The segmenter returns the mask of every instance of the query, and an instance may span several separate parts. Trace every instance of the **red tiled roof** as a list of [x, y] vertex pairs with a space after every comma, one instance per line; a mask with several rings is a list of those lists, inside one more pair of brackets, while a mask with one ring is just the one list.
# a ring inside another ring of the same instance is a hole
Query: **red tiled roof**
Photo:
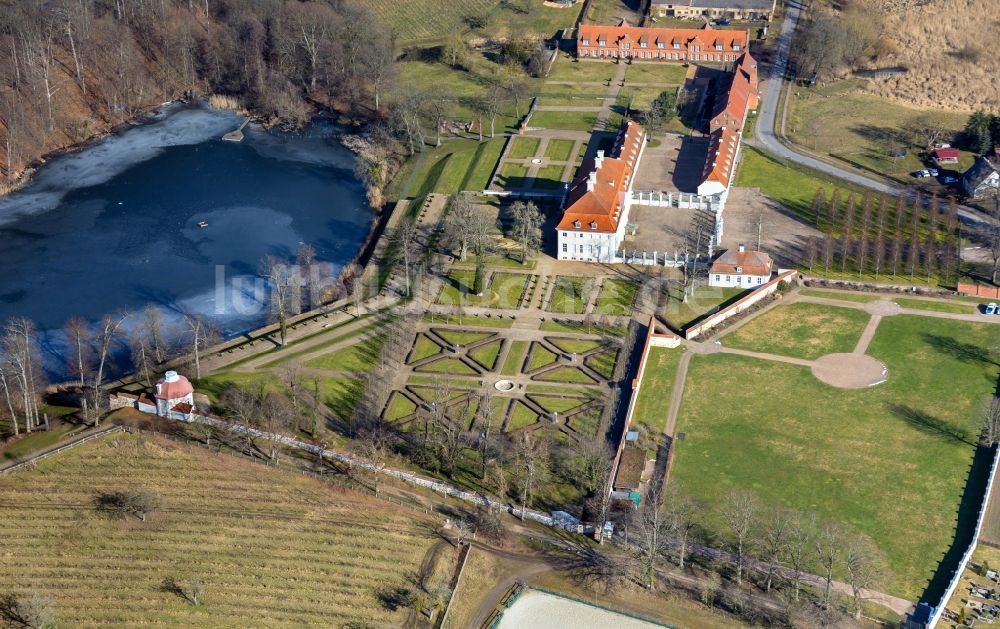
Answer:
[[718, 273], [763, 276], [770, 275], [773, 263], [769, 255], [763, 252], [750, 250], [728, 249], [713, 262], [710, 272], [714, 274]]
[[[701, 36], [710, 29], [707, 24], [705, 29], [689, 29], [623, 26], [610, 26], [583, 24], [578, 28], [578, 41], [585, 39], [591, 42], [592, 47], [601, 39], [605, 39], [609, 45], [616, 45], [619, 40], [627, 39], [631, 42], [642, 37], [661, 38], [669, 40], [673, 43], [688, 43], [695, 42], [702, 45], [704, 41]], [[748, 31], [726, 31], [727, 36], [718, 38], [724, 43], [724, 52], [734, 52], [733, 44], [738, 44], [743, 51], [748, 47]], [[727, 37], [732, 32], [732, 38]]]
[[934, 154], [937, 159], [955, 159], [959, 158], [960, 154], [958, 149], [952, 148], [943, 148], [934, 150]]
[[645, 131], [638, 123], [629, 120], [613, 152], [615, 156], [584, 160], [567, 194], [563, 216], [557, 228], [563, 230], [577, 229], [599, 232], [616, 232], [620, 215], [623, 208], [624, 195], [628, 193], [630, 183], [638, 163], [639, 155], [645, 140]]
[[177, 375], [175, 380], [169, 381], [165, 378], [160, 379], [156, 384], [154, 388], [154, 396], [159, 399], [168, 400], [179, 399], [184, 397], [193, 393], [193, 387], [185, 376]]

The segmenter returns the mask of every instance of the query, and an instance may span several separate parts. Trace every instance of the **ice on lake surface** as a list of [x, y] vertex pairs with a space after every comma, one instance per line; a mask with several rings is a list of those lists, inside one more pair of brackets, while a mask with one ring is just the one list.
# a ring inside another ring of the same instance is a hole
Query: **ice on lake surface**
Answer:
[[302, 242], [314, 245], [319, 258], [337, 268], [355, 257], [374, 217], [365, 204], [363, 188], [353, 175], [353, 156], [330, 136], [332, 127], [316, 123], [300, 134], [248, 130], [243, 143], [223, 142], [220, 137], [241, 122], [234, 114], [200, 107], [171, 107], [150, 123], [138, 125], [77, 152], [52, 159], [23, 190], [0, 200], [0, 320], [21, 315], [35, 320], [41, 329], [55, 332], [48, 341], [57, 354], [60, 328], [73, 315], [93, 320], [122, 309], [136, 310], [152, 302], [168, 313], [195, 312], [212, 317], [231, 335], [264, 322], [266, 315], [255, 300], [257, 263], [267, 254], [291, 258]]

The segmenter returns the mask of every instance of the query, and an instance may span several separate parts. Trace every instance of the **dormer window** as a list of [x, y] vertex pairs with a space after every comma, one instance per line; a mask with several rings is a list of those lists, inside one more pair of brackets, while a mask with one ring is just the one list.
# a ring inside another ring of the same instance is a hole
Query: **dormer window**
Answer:
[[573, 222], [574, 228], [579, 229], [582, 227], [581, 221], [577, 220]]
[[680, 43], [676, 42], [673, 43], [673, 48], [675, 49], [679, 49], [681, 48]]
[[736, 273], [741, 273], [743, 272], [742, 267], [738, 266], [736, 268]]
[[657, 42], [657, 48], [662, 49], [664, 48], [664, 46], [663, 42]]
[[599, 39], [598, 41], [598, 45], [602, 47], [607, 45], [607, 43], [605, 39]]
[[585, 46], [589, 46], [590, 44], [590, 43], [589, 39], [583, 39], [582, 41], [582, 45]]
[[627, 42], [626, 42], [622, 44], [622, 48], [624, 49], [628, 49], [630, 46], [631, 45]]
[[735, 51], [739, 51], [740, 49], [740, 44], [734, 42], [732, 46], [733, 50]]
[[590, 229], [595, 230], [597, 229], [597, 225], [596, 221], [591, 221], [590, 224]]
[[647, 42], [640, 42], [640, 46], [643, 48], [647, 48], [648, 46]]
[[719, 44], [716, 44], [715, 49], [719, 51], [723, 50], [723, 46], [720, 42]]

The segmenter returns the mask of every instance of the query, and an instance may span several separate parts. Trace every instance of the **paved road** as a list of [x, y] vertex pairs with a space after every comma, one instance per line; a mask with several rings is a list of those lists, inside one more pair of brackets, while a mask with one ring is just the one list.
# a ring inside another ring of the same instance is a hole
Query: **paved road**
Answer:
[[780, 120], [778, 108], [779, 96], [785, 84], [783, 80], [786, 72], [793, 35], [801, 13], [801, 6], [797, 1], [793, 0], [786, 5], [786, 13], [779, 37], [775, 59], [768, 79], [763, 82], [762, 95], [756, 129], [756, 137], [757, 143], [778, 156], [886, 194], [899, 195], [901, 190], [895, 186], [887, 185], [857, 173], [838, 168], [828, 163], [794, 151], [780, 142], [774, 132], [775, 121]]
[[[762, 82], [762, 93], [755, 136], [748, 144], [762, 147], [777, 156], [838, 178], [869, 188], [878, 192], [895, 196], [904, 195], [909, 199], [913, 198], [914, 190], [869, 177], [856, 170], [847, 170], [793, 149], [781, 142], [775, 132], [775, 126], [782, 118], [778, 105], [780, 93], [786, 87], [785, 78], [793, 36], [801, 13], [801, 4], [795, 0], [791, 0], [786, 6], [786, 13], [779, 36], [774, 63], [768, 78]], [[995, 222], [990, 218], [966, 206], [959, 206], [958, 213], [963, 222], [970, 223]], [[783, 131], [779, 130], [779, 135], [783, 135]]]

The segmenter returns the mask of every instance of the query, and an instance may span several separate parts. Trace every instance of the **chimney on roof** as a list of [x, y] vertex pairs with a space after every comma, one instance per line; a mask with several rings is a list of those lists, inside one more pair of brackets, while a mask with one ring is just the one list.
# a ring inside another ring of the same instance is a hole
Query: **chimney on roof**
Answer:
[[590, 193], [594, 190], [597, 182], [597, 175], [596, 171], [591, 171], [588, 176], [587, 184], [587, 189]]
[[742, 253], [745, 252], [745, 247], [742, 243], [738, 245], [738, 252]]
[[602, 148], [596, 152], [596, 156], [595, 161], [596, 168], [600, 168], [602, 164], [603, 160], [605, 156], [605, 152]]

